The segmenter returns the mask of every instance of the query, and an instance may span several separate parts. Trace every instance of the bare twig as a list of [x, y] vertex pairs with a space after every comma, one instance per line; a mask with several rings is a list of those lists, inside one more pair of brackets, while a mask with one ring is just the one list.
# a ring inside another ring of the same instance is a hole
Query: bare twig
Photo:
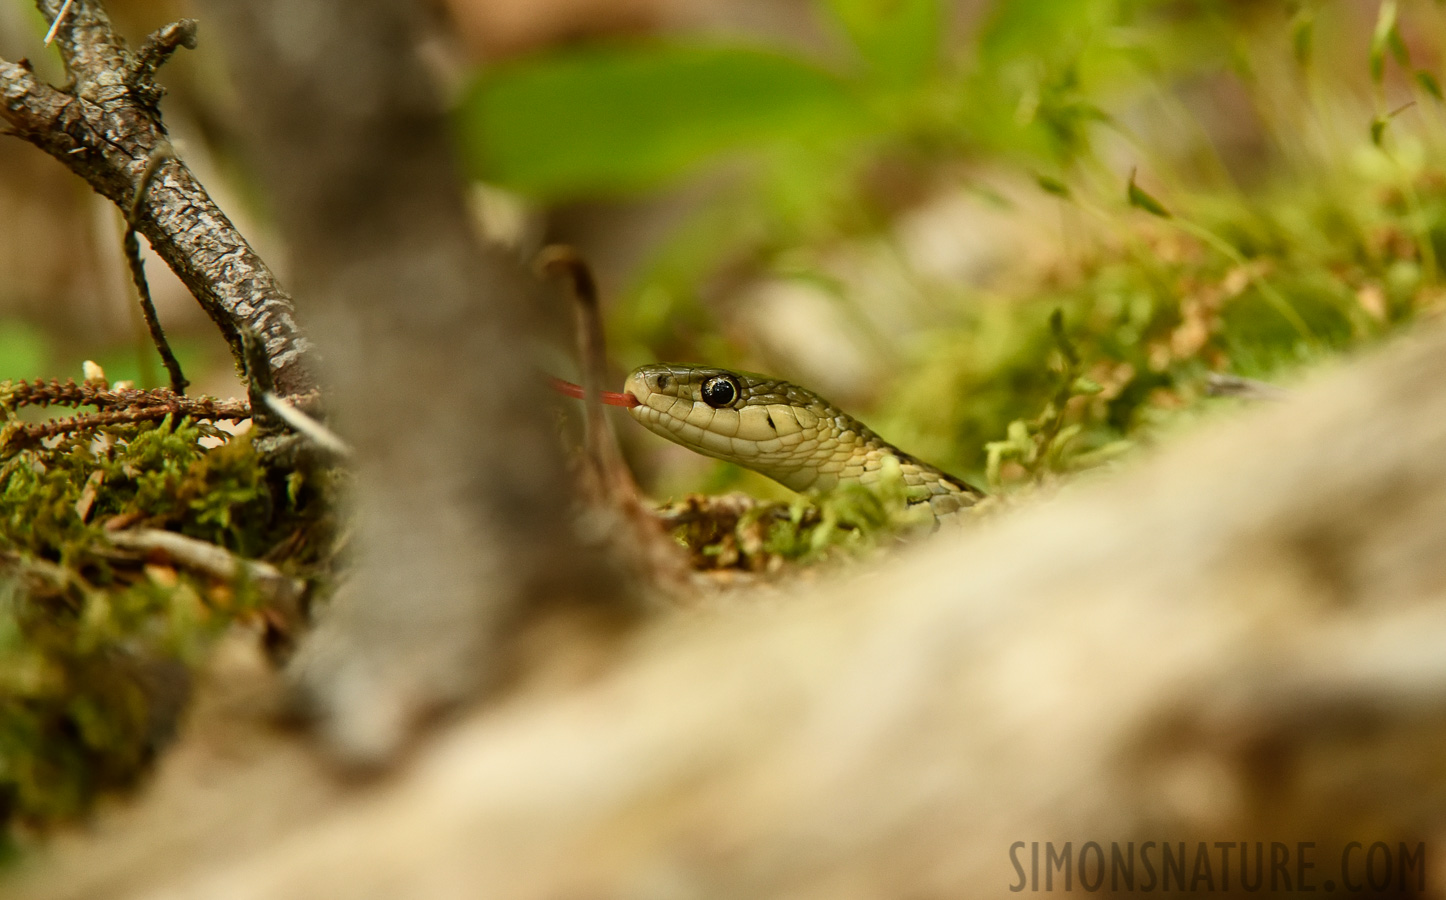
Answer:
[[144, 390], [110, 390], [101, 385], [51, 381], [21, 381], [9, 383], [0, 394], [0, 405], [12, 409], [27, 406], [95, 406], [100, 412], [31, 424], [11, 423], [4, 433], [4, 449], [11, 450], [30, 445], [49, 437], [110, 426], [163, 420], [166, 416], [185, 417], [200, 421], [240, 421], [251, 417], [251, 408], [245, 401], [183, 396], [166, 389]]
[[1215, 397], [1235, 397], [1250, 400], [1262, 400], [1281, 401], [1289, 398], [1291, 393], [1288, 389], [1266, 382], [1234, 375], [1219, 373], [1209, 373], [1206, 382], [1206, 394]]
[[[626, 535], [612, 544], [634, 560], [634, 565], [651, 583], [678, 598], [696, 587], [686, 553], [668, 534], [624, 462], [617, 440], [604, 413], [599, 388], [606, 376], [606, 347], [596, 282], [588, 265], [571, 247], [556, 245], [545, 248], [535, 262], [539, 270], [567, 281], [574, 302], [576, 338], [581, 364], [584, 391], [586, 455], [592, 491], [620, 516]], [[610, 530], [620, 523], [607, 523]]]
[[611, 484], [620, 478], [629, 485], [633, 481], [622, 462], [615, 438], [609, 429], [600, 398], [601, 385], [606, 376], [606, 348], [595, 279], [586, 263], [570, 246], [553, 245], [544, 249], [537, 259], [537, 267], [546, 274], [566, 280], [574, 302], [576, 339], [581, 361], [584, 407], [585, 437], [587, 450], [602, 477]]
[[[133, 53], [115, 32], [99, 0], [37, 0], [41, 12], [54, 23], [55, 42], [73, 84], [61, 89], [42, 83], [26, 65], [0, 61], [0, 114], [13, 133], [55, 157], [124, 210], [136, 198], [155, 150], [166, 145], [166, 131], [155, 104], [163, 92], [153, 79], [155, 69], [178, 47], [194, 44], [194, 23], [183, 20], [156, 32], [139, 53]], [[307, 362], [310, 346], [295, 324], [291, 298], [183, 163], [167, 158], [152, 174], [153, 181], [132, 221], [222, 330], [240, 367], [242, 352], [239, 330], [244, 323], [262, 335], [279, 393], [287, 395], [310, 392], [316, 385]]]
[[49, 46], [54, 39], [57, 32], [64, 21], [71, 7], [73, 0], [65, 0], [64, 4], [59, 11], [47, 32], [44, 38], [44, 45]]
[[257, 418], [256, 425], [269, 432], [281, 423], [270, 411], [264, 401], [265, 395], [276, 392], [263, 340], [255, 331], [244, 325], [240, 330], [243, 358], [242, 367], [250, 404]]
[[[7, 383], [0, 395], [0, 405], [12, 408], [28, 406], [93, 406], [101, 410], [132, 410], [160, 406], [174, 407], [183, 414], [203, 418], [224, 418], [246, 418], [250, 416], [248, 404], [235, 400], [219, 400], [209, 397], [194, 398], [178, 395], [167, 389], [110, 389], [102, 385], [88, 383], [78, 384], [69, 379], [63, 383], [56, 380], [16, 381]], [[215, 411], [226, 412], [219, 415]]]
[[147, 328], [169, 375], [171, 390], [182, 395], [189, 383], [185, 378], [179, 364], [166, 338], [151, 297], [139, 248], [135, 223], [144, 197], [161, 164], [174, 157], [168, 141], [152, 151], [133, 198], [126, 212], [127, 227], [123, 243], [125, 253]]
[[286, 400], [270, 392], [263, 394], [263, 403], [292, 429], [306, 438], [321, 449], [340, 459], [348, 459], [354, 453], [349, 445], [319, 421]]
[[145, 553], [162, 553], [178, 565], [222, 581], [244, 579], [252, 584], [266, 596], [269, 604], [279, 607], [285, 614], [298, 616], [304, 584], [265, 562], [241, 558], [218, 546], [180, 534], [159, 529], [137, 529], [106, 532], [106, 538], [120, 548]]
[[42, 423], [10, 426], [3, 434], [3, 448], [7, 451], [31, 445], [50, 437], [111, 426], [161, 421], [170, 416], [176, 418], [183, 416], [195, 420], [220, 420], [239, 421], [250, 417], [250, 407], [238, 401], [219, 401], [208, 398], [191, 400], [183, 411], [181, 403], [175, 402], [165, 405], [116, 410], [52, 420]]
[[197, 23], [195, 19], [185, 18], [158, 29], [148, 36], [135, 57], [132, 67], [127, 76], [127, 83], [132, 89], [143, 93], [156, 92], [154, 99], [148, 102], [158, 102], [163, 91], [154, 81], [154, 75], [176, 50], [182, 47], [193, 50], [197, 44]]

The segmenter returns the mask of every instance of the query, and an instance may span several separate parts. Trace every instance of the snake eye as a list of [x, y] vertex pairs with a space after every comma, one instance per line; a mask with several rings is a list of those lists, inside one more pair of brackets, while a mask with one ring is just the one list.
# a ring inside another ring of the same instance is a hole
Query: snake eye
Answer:
[[713, 408], [721, 408], [727, 406], [735, 401], [738, 395], [738, 387], [736, 381], [728, 376], [717, 376], [706, 381], [703, 385], [701, 391], [702, 399]]

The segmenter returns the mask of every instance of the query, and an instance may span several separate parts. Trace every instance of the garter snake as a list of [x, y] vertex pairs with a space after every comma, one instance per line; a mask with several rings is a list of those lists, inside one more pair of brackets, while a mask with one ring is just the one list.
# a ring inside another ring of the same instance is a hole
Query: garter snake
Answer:
[[846, 482], [878, 483], [891, 457], [898, 462], [910, 506], [926, 503], [936, 519], [948, 517], [982, 498], [981, 491], [897, 449], [864, 425], [813, 392], [785, 381], [717, 368], [679, 365], [650, 365], [638, 368], [627, 377], [623, 392], [608, 402], [627, 407], [634, 419], [654, 433], [702, 454], [750, 468], [800, 493], [816, 494]]

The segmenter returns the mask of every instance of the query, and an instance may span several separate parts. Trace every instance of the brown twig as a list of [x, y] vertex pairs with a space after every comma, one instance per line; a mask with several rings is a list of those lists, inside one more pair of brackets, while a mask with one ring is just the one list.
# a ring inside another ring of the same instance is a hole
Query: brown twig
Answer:
[[103, 408], [129, 404], [132, 398], [153, 393], [149, 391], [131, 390], [113, 390], [87, 382], [80, 385], [70, 379], [62, 383], [57, 380], [28, 380], [10, 382], [1, 398], [5, 407], [42, 406], [58, 405], [69, 406], [92, 405]]
[[10, 450], [32, 445], [48, 437], [110, 426], [163, 420], [166, 416], [185, 417], [202, 421], [240, 421], [251, 417], [250, 405], [243, 401], [179, 395], [167, 389], [143, 390], [112, 390], [96, 385], [54, 381], [22, 381], [10, 383], [0, 396], [0, 404], [11, 409], [27, 406], [95, 406], [98, 412], [31, 424], [11, 423], [4, 435], [5, 449]]
[[618, 543], [651, 578], [654, 583], [675, 596], [684, 596], [697, 588], [686, 556], [667, 532], [649, 503], [645, 500], [623, 457], [603, 410], [599, 388], [606, 375], [606, 346], [596, 282], [588, 265], [571, 247], [556, 245], [545, 248], [535, 262], [540, 271], [566, 280], [574, 302], [576, 337], [580, 356], [584, 391], [586, 456], [595, 494], [621, 514], [631, 533]]
[[[90, 383], [79, 384], [69, 379], [64, 382], [56, 380], [10, 381], [0, 394], [0, 405], [11, 408], [30, 406], [93, 406], [102, 411], [131, 410], [161, 406], [173, 406], [185, 414], [203, 418], [232, 418], [229, 412], [244, 411], [237, 418], [249, 418], [249, 405], [242, 401], [179, 395], [167, 389], [113, 389]], [[216, 410], [226, 410], [228, 415], [207, 414]]]
[[1270, 383], [1231, 374], [1211, 372], [1206, 378], [1206, 395], [1214, 397], [1235, 397], [1250, 400], [1260, 400], [1281, 401], [1289, 398], [1291, 393], [1288, 389]]
[[[56, 45], [73, 83], [62, 89], [41, 82], [27, 64], [0, 61], [0, 114], [13, 133], [49, 153], [124, 210], [138, 194], [155, 151], [167, 145], [166, 131], [156, 105], [164, 90], [154, 82], [154, 71], [178, 47], [194, 44], [195, 23], [185, 19], [157, 31], [136, 54], [114, 30], [99, 0], [72, 0], [67, 16], [55, 26]], [[239, 329], [245, 324], [261, 335], [279, 393], [287, 395], [306, 393], [316, 388], [308, 363], [310, 344], [295, 325], [292, 299], [183, 163], [173, 157], [158, 165], [132, 223], [192, 293], [226, 336], [240, 368], [243, 355]], [[62, 8], [61, 0], [36, 0], [42, 14], [55, 23]]]
[[[184, 396], [165, 388], [113, 390], [96, 384], [54, 380], [20, 381], [6, 383], [0, 394], [0, 407], [12, 409], [28, 406], [94, 406], [99, 412], [31, 424], [13, 424], [7, 435], [7, 447], [26, 446], [47, 437], [108, 426], [162, 420], [167, 414], [202, 421], [240, 421], [254, 417], [252, 405], [243, 400]], [[310, 416], [320, 407], [320, 393], [311, 393], [284, 398], [286, 405]]]
[[152, 151], [133, 198], [126, 212], [127, 226], [123, 242], [124, 250], [147, 328], [168, 373], [171, 390], [177, 394], [183, 394], [189, 383], [183, 374], [180, 365], [167, 340], [159, 320], [149, 289], [140, 252], [135, 223], [145, 194], [161, 164], [173, 157], [169, 142]]
[[239, 401], [220, 401], [207, 398], [199, 400], [193, 399], [185, 407], [177, 401], [166, 405], [115, 410], [52, 420], [42, 423], [17, 425], [6, 431], [4, 438], [4, 449], [10, 451], [28, 446], [50, 437], [105, 427], [163, 420], [168, 416], [183, 416], [197, 420], [222, 420], [239, 421], [250, 417], [249, 407]]
[[131, 89], [145, 97], [154, 92], [154, 99], [149, 101], [153, 106], [164, 92], [154, 81], [155, 73], [178, 48], [194, 49], [197, 45], [197, 20], [185, 18], [154, 31], [146, 39], [136, 54], [126, 80]]
[[608, 426], [600, 396], [601, 386], [606, 376], [606, 346], [596, 282], [589, 267], [572, 247], [551, 244], [538, 255], [537, 268], [547, 274], [566, 280], [572, 296], [575, 315], [575, 336], [580, 357], [584, 392], [584, 427], [586, 450], [604, 481], [610, 484], [632, 484], [631, 476], [623, 463], [615, 439]]
[[239, 557], [219, 546], [180, 534], [159, 529], [143, 528], [105, 532], [106, 539], [121, 549], [148, 554], [161, 554], [178, 565], [221, 581], [234, 581], [245, 578], [266, 596], [269, 606], [276, 607], [290, 622], [301, 620], [300, 603], [305, 587], [303, 582], [287, 575], [268, 563]]

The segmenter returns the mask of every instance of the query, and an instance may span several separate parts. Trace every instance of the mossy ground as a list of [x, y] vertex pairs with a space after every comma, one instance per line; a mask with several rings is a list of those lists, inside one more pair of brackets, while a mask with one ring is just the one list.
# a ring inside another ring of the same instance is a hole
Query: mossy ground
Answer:
[[[927, 350], [903, 373], [883, 408], [882, 430], [924, 458], [954, 472], [968, 473], [995, 496], [981, 514], [1005, 508], [1010, 498], [1114, 462], [1205, 414], [1237, 408], [1241, 401], [1212, 395], [1212, 374], [1289, 381], [1314, 364], [1362, 349], [1420, 320], [1446, 314], [1446, 287], [1436, 260], [1446, 253], [1446, 169], [1420, 165], [1403, 183], [1376, 153], [1368, 153], [1362, 165], [1343, 172], [1321, 191], [1303, 185], [1261, 204], [1197, 201], [1197, 217], [1188, 221], [1147, 195], [1133, 196], [1135, 211], [1110, 219], [1109, 235], [1067, 267], [1045, 271], [1024, 295], [979, 305], [964, 323], [934, 335]], [[784, 562], [816, 562], [838, 548], [861, 549], [911, 523], [899, 498], [846, 489], [820, 499], [753, 504], [737, 515], [725, 503], [712, 518], [693, 516], [674, 530], [700, 567], [774, 571]]]
[[226, 582], [176, 566], [163, 557], [146, 558], [118, 549], [106, 536], [113, 529], [143, 527], [166, 529], [222, 547], [241, 557], [268, 559], [290, 574], [312, 579], [325, 571], [330, 524], [326, 515], [324, 474], [277, 473], [267, 468], [247, 435], [226, 437], [211, 426], [166, 420], [155, 425], [130, 425], [62, 435], [0, 456], [0, 771], [0, 847], [18, 832], [35, 832], [84, 812], [100, 794], [132, 785], [170, 735], [184, 707], [191, 670], [203, 660], [210, 645], [233, 622], [251, 620], [264, 628], [267, 599], [243, 580]]

